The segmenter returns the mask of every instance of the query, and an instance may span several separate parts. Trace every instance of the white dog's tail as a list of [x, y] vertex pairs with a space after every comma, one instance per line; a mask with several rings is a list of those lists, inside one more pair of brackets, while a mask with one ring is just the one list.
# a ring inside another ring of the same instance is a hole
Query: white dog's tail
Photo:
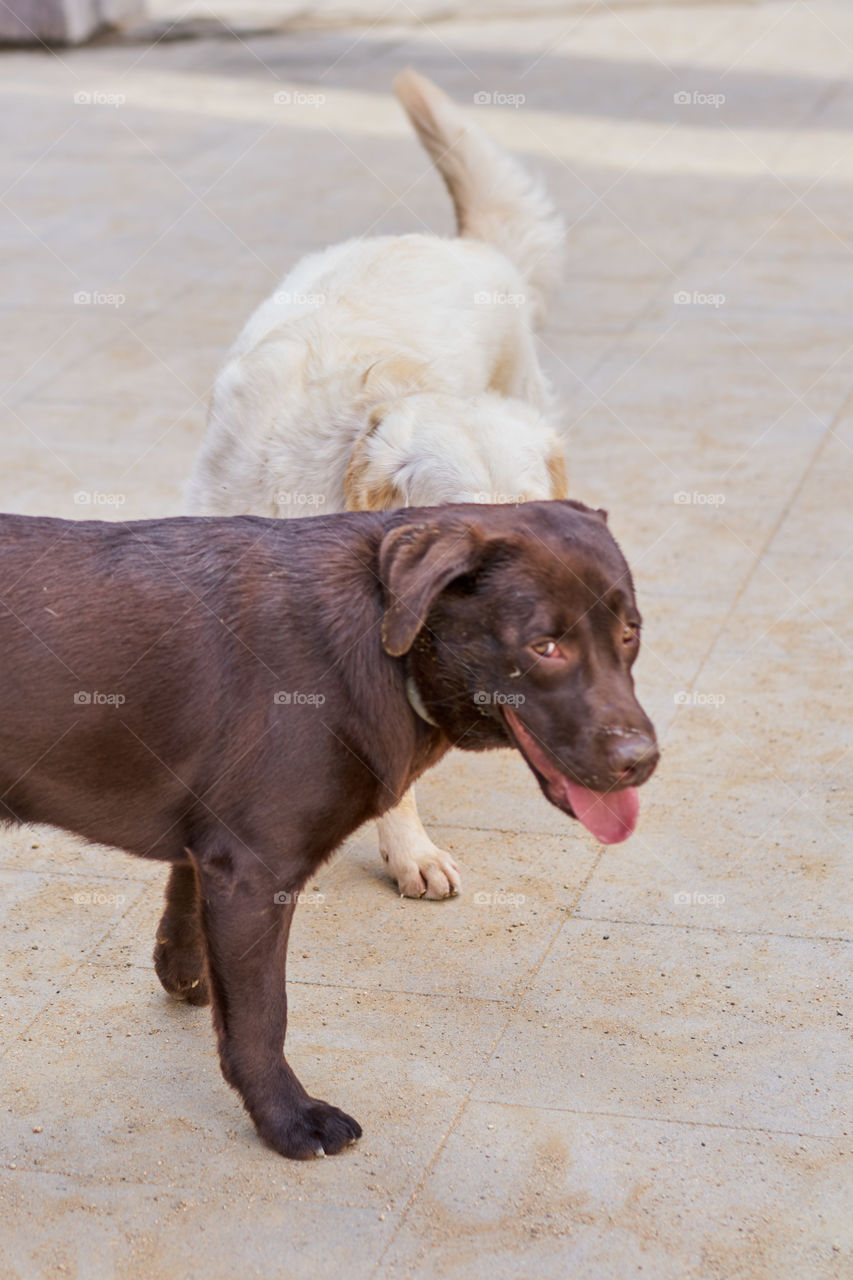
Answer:
[[540, 312], [546, 295], [557, 284], [565, 227], [546, 189], [524, 169], [519, 162], [484, 133], [476, 124], [469, 122], [455, 104], [431, 81], [409, 67], [395, 78], [394, 88], [424, 147], [441, 173], [454, 204], [459, 235], [481, 240], [499, 248], [523, 274], [531, 293], [535, 311]]

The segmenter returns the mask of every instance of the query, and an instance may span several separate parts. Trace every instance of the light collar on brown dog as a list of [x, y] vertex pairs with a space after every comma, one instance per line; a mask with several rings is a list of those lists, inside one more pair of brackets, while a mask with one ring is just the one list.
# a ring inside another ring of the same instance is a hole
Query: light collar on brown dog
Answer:
[[420, 718], [430, 725], [437, 728], [440, 727], [437, 723], [431, 716], [425, 707], [414, 680], [413, 676], [408, 676], [406, 682], [406, 690], [408, 701], [413, 709]]

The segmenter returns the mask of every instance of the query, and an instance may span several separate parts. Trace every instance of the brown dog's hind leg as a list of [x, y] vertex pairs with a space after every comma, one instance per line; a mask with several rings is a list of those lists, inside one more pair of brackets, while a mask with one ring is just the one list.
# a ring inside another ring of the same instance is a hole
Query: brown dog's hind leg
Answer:
[[166, 907], [158, 926], [156, 944], [153, 956], [156, 973], [165, 990], [176, 999], [184, 1000], [193, 1005], [207, 1005], [210, 999], [205, 970], [204, 940], [201, 925], [196, 870], [191, 862], [172, 865], [166, 892]]
[[283, 1057], [287, 1018], [285, 976], [286, 950], [297, 894], [281, 890], [268, 870], [245, 848], [219, 846], [215, 851], [194, 851], [214, 1017], [223, 1076], [240, 1094], [260, 1136], [281, 1155], [301, 1159], [337, 1153], [361, 1136], [359, 1123], [338, 1108], [308, 1095]]

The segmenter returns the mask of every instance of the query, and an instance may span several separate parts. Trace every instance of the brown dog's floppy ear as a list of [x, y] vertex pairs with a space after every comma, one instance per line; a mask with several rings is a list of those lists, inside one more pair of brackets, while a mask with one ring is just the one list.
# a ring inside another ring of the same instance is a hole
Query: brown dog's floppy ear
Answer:
[[468, 524], [456, 524], [450, 527], [437, 524], [402, 525], [390, 531], [382, 541], [379, 554], [379, 572], [386, 591], [388, 601], [382, 624], [382, 643], [386, 652], [395, 658], [409, 651], [437, 596], [453, 579], [473, 569], [479, 560], [484, 546], [484, 540], [478, 528]]

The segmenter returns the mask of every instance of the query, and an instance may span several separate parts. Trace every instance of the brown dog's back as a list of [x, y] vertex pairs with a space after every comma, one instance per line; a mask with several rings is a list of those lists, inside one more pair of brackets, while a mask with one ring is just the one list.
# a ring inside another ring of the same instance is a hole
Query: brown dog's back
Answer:
[[[342, 556], [341, 539], [326, 549], [318, 520], [300, 536], [301, 523], [243, 518], [220, 520], [189, 518], [122, 525], [2, 516], [0, 524], [0, 632], [5, 671], [0, 693], [0, 793], [4, 816], [17, 821], [48, 822], [135, 853], [167, 859], [180, 858], [198, 829], [216, 820], [237, 822], [246, 787], [274, 769], [286, 776], [301, 745], [322, 768], [330, 768], [317, 727], [317, 701], [340, 683], [316, 638], [329, 630], [333, 604], [317, 585], [317, 557], [334, 577], [334, 550]], [[341, 570], [364, 572], [360, 559], [345, 555]], [[300, 807], [290, 798], [290, 819]]]

